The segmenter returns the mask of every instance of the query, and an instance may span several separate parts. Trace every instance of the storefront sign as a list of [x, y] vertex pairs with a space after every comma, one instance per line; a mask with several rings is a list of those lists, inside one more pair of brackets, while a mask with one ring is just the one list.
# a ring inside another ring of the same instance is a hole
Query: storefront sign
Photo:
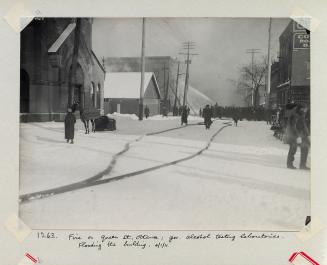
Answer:
[[294, 33], [293, 46], [294, 49], [309, 49], [310, 47], [310, 34], [304, 33], [306, 32], [302, 32], [300, 33]]

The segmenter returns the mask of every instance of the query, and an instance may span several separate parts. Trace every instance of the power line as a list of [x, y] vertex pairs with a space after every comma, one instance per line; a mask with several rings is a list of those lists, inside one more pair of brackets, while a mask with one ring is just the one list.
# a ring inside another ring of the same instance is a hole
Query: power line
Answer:
[[166, 85], [166, 70], [170, 70], [169, 69], [168, 66], [167, 68], [165, 63], [164, 62], [164, 67], [162, 68], [164, 75], [164, 80], [163, 84], [164, 88], [164, 102], [165, 100], [164, 104], [166, 104], [166, 100], [168, 95], [167, 96], [168, 91], [169, 79], [169, 71], [168, 72], [168, 82], [167, 82], [168, 84]]
[[176, 80], [175, 96], [174, 106], [174, 110], [175, 112], [177, 108], [178, 94], [178, 90], [179, 76], [183, 75], [185, 73], [180, 73], [180, 61], [178, 61], [177, 75]]
[[271, 79], [271, 30], [272, 18], [269, 18], [268, 36], [268, 63], [267, 80], [267, 89], [266, 94], [267, 92], [266, 100], [266, 104], [269, 108], [270, 95]]
[[145, 64], [145, 24], [146, 22], [144, 17], [142, 20], [142, 40], [141, 59], [141, 78], [140, 91], [139, 110], [139, 120], [143, 120], [143, 108], [144, 86], [144, 82]]
[[196, 53], [190, 53], [190, 50], [195, 49], [195, 42], [187, 41], [189, 42], [183, 42], [182, 45], [184, 50], [188, 50], [187, 51], [186, 53], [178, 53], [186, 56], [186, 60], [185, 62], [187, 67], [186, 70], [186, 74], [184, 92], [183, 103], [183, 107], [186, 105], [187, 101], [187, 97], [189, 82], [189, 66], [191, 63], [190, 55], [191, 56], [199, 55]]

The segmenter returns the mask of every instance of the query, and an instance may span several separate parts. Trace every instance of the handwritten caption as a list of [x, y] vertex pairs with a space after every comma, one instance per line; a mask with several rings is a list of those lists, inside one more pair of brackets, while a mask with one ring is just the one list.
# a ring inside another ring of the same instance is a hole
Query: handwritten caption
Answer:
[[283, 238], [280, 234], [276, 233], [255, 232], [233, 233], [183, 233], [183, 235], [177, 234], [161, 233], [128, 233], [124, 234], [106, 233], [101, 234], [69, 233], [63, 236], [59, 236], [53, 232], [37, 232], [37, 239], [44, 240], [59, 240], [63, 239], [68, 241], [78, 248], [83, 249], [96, 249], [100, 251], [109, 248], [121, 247], [142, 249], [151, 248], [156, 248], [161, 249], [171, 247], [182, 241], [189, 241], [198, 242], [212, 240], [223, 240], [233, 242], [241, 240], [274, 240]]

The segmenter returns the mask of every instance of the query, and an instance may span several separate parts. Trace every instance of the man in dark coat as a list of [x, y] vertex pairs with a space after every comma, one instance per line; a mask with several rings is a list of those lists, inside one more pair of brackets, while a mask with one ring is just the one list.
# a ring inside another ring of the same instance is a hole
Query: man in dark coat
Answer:
[[183, 106], [180, 106], [179, 109], [178, 114], [179, 112], [179, 116], [181, 116], [183, 111]]
[[186, 106], [184, 106], [183, 108], [182, 106], [181, 121], [181, 125], [186, 124], [186, 126], [188, 122], [187, 118], [188, 120], [188, 110]]
[[163, 106], [162, 109], [162, 115], [165, 117], [167, 117], [168, 113], [167, 107], [165, 106]]
[[65, 138], [68, 144], [69, 140], [72, 141], [69, 143], [73, 144], [74, 134], [74, 126], [76, 122], [76, 120], [75, 116], [72, 112], [72, 109], [70, 108], [68, 108], [68, 112], [65, 118], [64, 125], [65, 123]]
[[144, 112], [146, 119], [149, 117], [150, 110], [149, 110], [148, 106], [145, 106]]
[[306, 166], [307, 160], [310, 144], [310, 131], [308, 125], [307, 116], [307, 112], [308, 110], [306, 105], [302, 105], [302, 107], [300, 110], [300, 115], [297, 124], [297, 129], [301, 138], [301, 142], [300, 149], [301, 147], [300, 165], [300, 169], [309, 170], [310, 168]]
[[235, 126], [237, 126], [239, 118], [239, 115], [238, 110], [235, 110], [234, 114], [233, 112], [233, 117], [232, 117], [234, 121]]
[[291, 109], [289, 112], [286, 129], [286, 140], [289, 145], [289, 150], [287, 160], [287, 167], [291, 169], [296, 169], [293, 164], [294, 160], [294, 155], [296, 154], [297, 148], [298, 140], [301, 140], [301, 150], [300, 169], [308, 170], [309, 169], [306, 165], [309, 148], [310, 144], [309, 135], [309, 130], [306, 123], [305, 117], [307, 109], [305, 105], [299, 104]]
[[203, 113], [204, 123], [206, 129], [210, 129], [211, 124], [212, 122], [211, 117], [212, 119], [212, 109], [209, 105], [205, 105], [207, 106], [203, 109]]

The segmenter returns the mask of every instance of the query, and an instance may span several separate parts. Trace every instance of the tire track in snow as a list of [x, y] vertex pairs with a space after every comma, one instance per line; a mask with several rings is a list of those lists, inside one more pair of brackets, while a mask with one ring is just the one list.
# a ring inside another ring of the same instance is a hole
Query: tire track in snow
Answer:
[[193, 158], [201, 154], [209, 148], [214, 138], [226, 127], [231, 126], [231, 122], [225, 122], [222, 124], [226, 124], [215, 132], [208, 141], [206, 146], [195, 153], [186, 157], [173, 161], [149, 168], [128, 173], [111, 178], [100, 180], [103, 176], [110, 174], [116, 163], [118, 158], [129, 150], [132, 143], [137, 142], [142, 140], [144, 136], [147, 136], [159, 134], [169, 131], [185, 128], [189, 126], [198, 125], [203, 125], [203, 123], [190, 124], [185, 126], [177, 127], [155, 132], [152, 132], [141, 136], [125, 144], [124, 149], [113, 156], [113, 157], [108, 167], [95, 175], [82, 181], [77, 182], [70, 184], [33, 193], [25, 194], [19, 196], [20, 203], [25, 203], [32, 200], [36, 199], [40, 199], [59, 194], [84, 188], [107, 183], [110, 182], [120, 180], [124, 178], [130, 177], [138, 175], [176, 164]]

